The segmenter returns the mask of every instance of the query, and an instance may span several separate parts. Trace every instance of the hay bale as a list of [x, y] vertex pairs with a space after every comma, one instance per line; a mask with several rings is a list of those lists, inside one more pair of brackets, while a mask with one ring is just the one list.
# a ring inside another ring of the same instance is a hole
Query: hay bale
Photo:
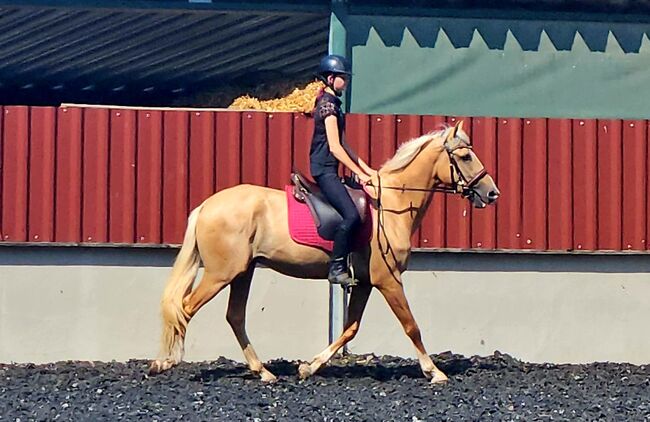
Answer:
[[316, 81], [308, 83], [305, 87], [296, 87], [288, 94], [281, 97], [266, 99], [260, 99], [268, 97], [264, 91], [283, 91], [278, 87], [271, 84], [260, 88], [253, 95], [245, 94], [235, 99], [228, 107], [229, 109], [238, 110], [284, 111], [310, 113], [314, 106], [315, 99], [319, 92], [324, 86], [323, 82]]

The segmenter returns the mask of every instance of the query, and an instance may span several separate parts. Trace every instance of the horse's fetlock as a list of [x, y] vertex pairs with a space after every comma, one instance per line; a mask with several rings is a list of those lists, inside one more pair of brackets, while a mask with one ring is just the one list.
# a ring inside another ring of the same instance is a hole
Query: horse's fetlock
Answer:
[[265, 367], [261, 364], [251, 364], [250, 363], [249, 368], [254, 374], [259, 375], [262, 371], [264, 368]]

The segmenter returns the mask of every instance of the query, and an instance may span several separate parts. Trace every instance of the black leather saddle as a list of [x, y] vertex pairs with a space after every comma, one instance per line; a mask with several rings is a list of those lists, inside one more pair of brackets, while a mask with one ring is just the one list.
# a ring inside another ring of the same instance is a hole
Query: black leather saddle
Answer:
[[[300, 202], [306, 203], [310, 211], [316, 225], [319, 235], [326, 240], [333, 240], [336, 229], [342, 220], [342, 217], [336, 210], [327, 200], [321, 192], [317, 184], [295, 170], [291, 175], [291, 182], [293, 186], [293, 196]], [[346, 177], [344, 183], [359, 213], [362, 224], [367, 219], [367, 210], [368, 204], [366, 195], [361, 185]]]

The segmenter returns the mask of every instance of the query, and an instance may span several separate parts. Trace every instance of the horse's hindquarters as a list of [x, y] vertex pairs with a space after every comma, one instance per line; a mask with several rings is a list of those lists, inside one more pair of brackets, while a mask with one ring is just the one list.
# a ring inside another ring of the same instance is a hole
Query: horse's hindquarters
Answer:
[[215, 194], [206, 201], [199, 217], [197, 228], [197, 242], [206, 270], [218, 270], [224, 266], [248, 264], [254, 259], [264, 265], [286, 275], [302, 278], [325, 278], [329, 254], [319, 249], [298, 244], [291, 239], [288, 228], [288, 215], [286, 197], [283, 191], [252, 185], [238, 185]]

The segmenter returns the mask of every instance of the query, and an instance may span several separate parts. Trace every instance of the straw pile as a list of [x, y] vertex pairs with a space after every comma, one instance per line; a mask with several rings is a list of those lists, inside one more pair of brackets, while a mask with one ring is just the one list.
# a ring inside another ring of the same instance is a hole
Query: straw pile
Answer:
[[324, 85], [320, 82], [314, 81], [303, 87], [295, 87], [292, 91], [285, 95], [278, 95], [274, 98], [264, 99], [261, 98], [268, 97], [268, 93], [260, 92], [258, 96], [253, 91], [252, 95], [246, 94], [235, 99], [228, 107], [229, 109], [238, 110], [284, 111], [309, 113], [313, 110], [315, 98]]

